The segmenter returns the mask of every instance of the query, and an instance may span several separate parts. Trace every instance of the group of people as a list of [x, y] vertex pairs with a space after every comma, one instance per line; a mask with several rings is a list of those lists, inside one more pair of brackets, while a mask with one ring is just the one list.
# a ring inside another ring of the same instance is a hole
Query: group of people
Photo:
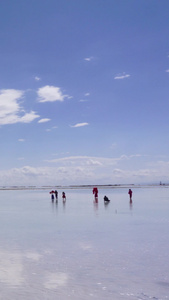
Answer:
[[[96, 187], [93, 188], [94, 199], [97, 204], [98, 201], [98, 188]], [[103, 197], [105, 203], [107, 203], [111, 200], [106, 196], [104, 196], [104, 199]]]
[[[93, 189], [94, 198], [95, 202], [98, 202], [98, 189], [99, 188], [95, 187]], [[131, 189], [129, 189], [128, 193], [129, 195], [130, 203], [132, 203], [132, 193], [133, 193]], [[104, 198], [104, 202], [108, 203], [110, 200], [107, 196], [104, 196], [103, 200]]]
[[[51, 195], [51, 199], [53, 203], [54, 199], [55, 198], [56, 198], [56, 201], [58, 201], [58, 192], [56, 189], [55, 191], [51, 191], [50, 193]], [[93, 190], [94, 199], [97, 204], [98, 201], [98, 188], [96, 187], [94, 187]], [[133, 190], [129, 189], [128, 194], [129, 194], [130, 202], [131, 204], [132, 202], [132, 191]], [[62, 192], [62, 200], [65, 201], [66, 201], [66, 196], [65, 192]], [[111, 200], [106, 196], [104, 196], [104, 202], [108, 202], [107, 203]], [[55, 197], [54, 196], [55, 194]]]
[[[51, 191], [50, 193], [51, 195], [51, 199], [53, 203], [55, 198], [57, 203], [58, 199], [58, 192], [56, 189], [55, 191]], [[66, 196], [65, 192], [62, 192], [62, 200], [65, 201], [66, 201]]]

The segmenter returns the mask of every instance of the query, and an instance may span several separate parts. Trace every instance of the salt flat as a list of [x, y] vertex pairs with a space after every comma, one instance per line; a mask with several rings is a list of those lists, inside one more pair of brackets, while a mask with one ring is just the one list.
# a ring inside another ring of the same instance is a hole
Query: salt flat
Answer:
[[[98, 203], [93, 202], [92, 190], [86, 189], [66, 190], [67, 202], [62, 202], [61, 194], [62, 190], [58, 190], [59, 194], [58, 202], [51, 203], [49, 191], [41, 190], [0, 191], [0, 287], [1, 291], [0, 298], [4, 300], [37, 299], [65, 299], [79, 300], [94, 299], [113, 299], [117, 300], [126, 299], [156, 299], [163, 300], [169, 298], [169, 189], [164, 187], [133, 189], [133, 203], [129, 204], [128, 189], [100, 189]], [[103, 199], [105, 194], [112, 200], [105, 206]]]

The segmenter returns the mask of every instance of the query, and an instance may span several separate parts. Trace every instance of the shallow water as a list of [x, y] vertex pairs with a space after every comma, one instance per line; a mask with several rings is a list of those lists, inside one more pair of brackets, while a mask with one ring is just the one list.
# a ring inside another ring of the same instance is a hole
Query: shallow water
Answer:
[[[127, 189], [105, 189], [99, 190], [99, 202], [94, 204], [92, 190], [65, 190], [68, 200], [63, 204], [60, 190], [58, 203], [52, 203], [48, 191], [0, 191], [0, 299], [7, 300], [33, 299], [50, 300], [57, 299], [61, 300], [70, 299], [75, 300], [98, 299], [113, 299], [117, 300], [126, 299], [155, 299], [160, 300], [169, 299], [169, 188], [133, 188], [133, 204], [129, 204]], [[106, 194], [111, 200], [109, 204], [104, 205], [103, 198]]]

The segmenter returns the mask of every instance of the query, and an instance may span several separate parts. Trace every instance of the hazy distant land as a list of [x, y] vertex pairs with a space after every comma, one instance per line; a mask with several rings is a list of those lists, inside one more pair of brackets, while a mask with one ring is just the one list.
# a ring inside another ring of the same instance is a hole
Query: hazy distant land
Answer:
[[52, 186], [16, 186], [0, 186], [0, 190], [44, 190], [63, 189], [91, 189], [96, 186], [100, 189], [104, 189], [111, 188], [109, 189], [118, 188], [132, 188], [130, 187], [137, 188], [164, 187], [169, 188], [169, 184], [165, 184], [161, 183], [157, 184], [157, 183], [155, 184], [108, 184], [102, 185], [98, 184], [94, 185], [70, 185], [64, 186], [60, 185]]

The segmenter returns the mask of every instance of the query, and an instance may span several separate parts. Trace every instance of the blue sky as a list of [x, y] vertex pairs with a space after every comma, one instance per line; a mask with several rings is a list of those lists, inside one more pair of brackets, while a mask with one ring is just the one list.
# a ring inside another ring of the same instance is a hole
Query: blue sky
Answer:
[[169, 120], [169, 2], [156, 0], [47, 0], [32, 0], [28, 1], [14, 0], [1, 1], [0, 8], [0, 134], [1, 141], [0, 154], [0, 185], [49, 185], [92, 184], [145, 183], [169, 182]]

